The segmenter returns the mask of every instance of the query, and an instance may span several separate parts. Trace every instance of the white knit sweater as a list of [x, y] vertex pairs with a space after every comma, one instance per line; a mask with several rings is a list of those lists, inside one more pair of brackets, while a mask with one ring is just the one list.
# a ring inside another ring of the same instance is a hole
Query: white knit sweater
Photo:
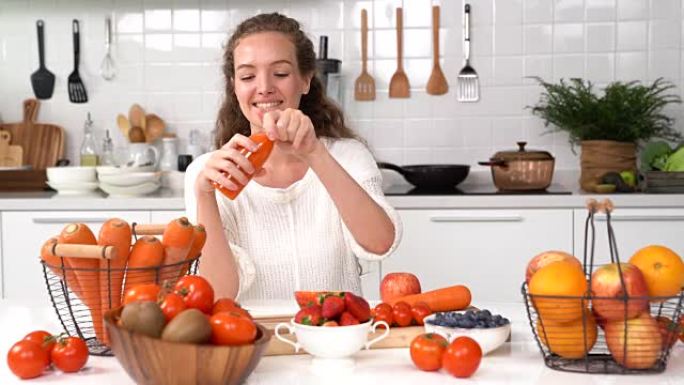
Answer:
[[[381, 190], [382, 177], [370, 152], [361, 142], [351, 139], [334, 139], [322, 138], [324, 143], [333, 157], [388, 214], [395, 228], [395, 240], [389, 251], [383, 255], [370, 253], [357, 243], [343, 222], [333, 201], [315, 173], [310, 168], [303, 178], [286, 188], [270, 188], [251, 181], [233, 202], [217, 191], [216, 195], [224, 230], [239, 267], [240, 284], [238, 297], [240, 301], [268, 299], [291, 299], [295, 290], [341, 290], [362, 293], [356, 258], [377, 261], [389, 256], [396, 248], [401, 238], [402, 229], [400, 219], [396, 212], [387, 202]], [[188, 217], [195, 223], [197, 208], [194, 185], [197, 176], [210, 154], [204, 154], [196, 159], [187, 169], [185, 183], [185, 203]]]

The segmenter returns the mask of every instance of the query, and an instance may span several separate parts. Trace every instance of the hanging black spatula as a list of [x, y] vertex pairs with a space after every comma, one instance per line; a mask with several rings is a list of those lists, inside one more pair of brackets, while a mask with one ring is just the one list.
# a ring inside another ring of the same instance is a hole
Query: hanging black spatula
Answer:
[[74, 69], [68, 78], [68, 90], [69, 98], [72, 103], [85, 103], [88, 101], [87, 92], [78, 72], [79, 68], [80, 54], [80, 39], [79, 22], [75, 18], [72, 23], [73, 29], [73, 38], [74, 60]]
[[40, 67], [31, 76], [31, 84], [36, 98], [41, 99], [50, 99], [53, 93], [55, 80], [55, 76], [45, 67], [44, 52], [44, 24], [43, 20], [36, 21], [38, 41], [39, 57]]

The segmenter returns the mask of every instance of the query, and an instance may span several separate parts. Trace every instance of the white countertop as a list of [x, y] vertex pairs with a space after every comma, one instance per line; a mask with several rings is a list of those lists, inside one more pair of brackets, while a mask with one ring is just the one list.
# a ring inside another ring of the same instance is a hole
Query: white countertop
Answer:
[[[522, 304], [494, 304], [475, 304], [507, 316], [512, 320], [512, 341], [484, 357], [477, 372], [467, 381], [455, 379], [444, 372], [422, 372], [413, 366], [407, 349], [382, 349], [359, 352], [354, 358], [353, 366], [319, 365], [310, 355], [264, 357], [245, 384], [309, 384], [313, 385], [386, 384], [453, 384], [459, 382], [493, 385], [502, 384], [541, 384], [566, 385], [589, 384], [604, 385], [609, 384], [632, 385], [681, 384], [684, 377], [684, 344], [679, 343], [673, 348], [667, 369], [664, 373], [651, 375], [593, 375], [559, 372], [545, 367], [542, 357], [532, 337]], [[53, 383], [113, 385], [134, 384], [114, 357], [93, 357], [89, 359], [85, 369], [78, 373], [68, 374], [55, 371], [29, 381], [21, 381], [12, 375], [3, 359], [0, 369], [0, 384], [32, 384]], [[34, 329], [44, 329], [55, 332], [61, 330], [53, 309], [32, 307], [4, 300], [0, 302], [0, 353], [4, 356], [12, 344]]]
[[[588, 198], [601, 199], [610, 198], [618, 208], [684, 208], [684, 194], [612, 194], [602, 195], [581, 193], [576, 188], [571, 195], [545, 195], [541, 194], [519, 195], [491, 195], [387, 196], [388, 202], [398, 209], [486, 209], [491, 208], [510, 209], [584, 208]], [[103, 193], [84, 196], [63, 196], [50, 191], [32, 192], [0, 192], [0, 211], [21, 211], [128, 210], [184, 210], [184, 202], [182, 192], [162, 189], [155, 193], [142, 197], [109, 197]]]

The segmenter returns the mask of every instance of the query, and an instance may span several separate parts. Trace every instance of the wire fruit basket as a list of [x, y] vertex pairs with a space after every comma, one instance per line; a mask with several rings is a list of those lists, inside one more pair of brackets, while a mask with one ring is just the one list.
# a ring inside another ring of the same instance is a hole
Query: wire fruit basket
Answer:
[[[530, 326], [547, 367], [561, 371], [584, 373], [630, 374], [663, 372], [666, 368], [671, 349], [679, 336], [679, 322], [682, 311], [683, 292], [668, 297], [660, 296], [630, 296], [628, 285], [633, 285], [630, 269], [640, 271], [634, 266], [620, 262], [615, 235], [611, 222], [612, 202], [605, 200], [599, 203], [592, 199], [587, 203], [588, 215], [585, 224], [584, 254], [581, 274], [588, 283], [583, 295], [548, 295], [532, 294], [528, 283], [524, 282], [521, 289], [527, 312]], [[605, 213], [611, 265], [615, 267], [619, 276], [619, 293], [612, 297], [594, 295], [591, 289], [593, 271], [604, 267], [594, 265], [595, 233], [594, 216], [600, 212]]]
[[[111, 267], [111, 262], [116, 256], [114, 247], [106, 246], [75, 244], [56, 244], [52, 244], [52, 254], [57, 257], [86, 258], [104, 260], [107, 264], [100, 264], [101, 268], [76, 268], [64, 264], [64, 258], [60, 258], [60, 265], [53, 265], [41, 260], [45, 282], [50, 299], [65, 332], [70, 336], [77, 336], [85, 340], [90, 354], [98, 356], [114, 356], [109, 347], [103, 324], [96, 327], [94, 319], [102, 320], [105, 312], [121, 305], [125, 290], [133, 286], [148, 283], [172, 287], [185, 274], [196, 274], [199, 264], [199, 256], [174, 263], [150, 267], [122, 268]], [[133, 223], [131, 227], [135, 243], [140, 235], [162, 235], [165, 225], [146, 225]]]

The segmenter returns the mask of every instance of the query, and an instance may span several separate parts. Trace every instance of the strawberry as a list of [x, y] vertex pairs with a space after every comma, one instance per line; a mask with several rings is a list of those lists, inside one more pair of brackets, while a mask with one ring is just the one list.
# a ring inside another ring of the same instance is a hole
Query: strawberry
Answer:
[[315, 326], [319, 326], [321, 323], [323, 318], [321, 314], [321, 307], [318, 305], [313, 305], [300, 310], [295, 316], [295, 322], [306, 325]]
[[350, 292], [346, 292], [344, 297], [346, 310], [352, 314], [358, 321], [363, 322], [368, 321], [371, 317], [371, 311], [370, 306], [364, 298], [357, 296]]
[[331, 320], [337, 318], [345, 309], [345, 300], [341, 297], [332, 295], [325, 298], [322, 305], [322, 316], [327, 319]]
[[302, 309], [312, 305], [322, 305], [325, 298], [332, 295], [337, 296], [343, 296], [345, 292], [315, 291], [295, 291], [294, 293], [295, 299], [301, 310]]
[[353, 316], [350, 312], [345, 311], [341, 314], [340, 319], [339, 325], [341, 326], [356, 325], [360, 323], [358, 319]]

